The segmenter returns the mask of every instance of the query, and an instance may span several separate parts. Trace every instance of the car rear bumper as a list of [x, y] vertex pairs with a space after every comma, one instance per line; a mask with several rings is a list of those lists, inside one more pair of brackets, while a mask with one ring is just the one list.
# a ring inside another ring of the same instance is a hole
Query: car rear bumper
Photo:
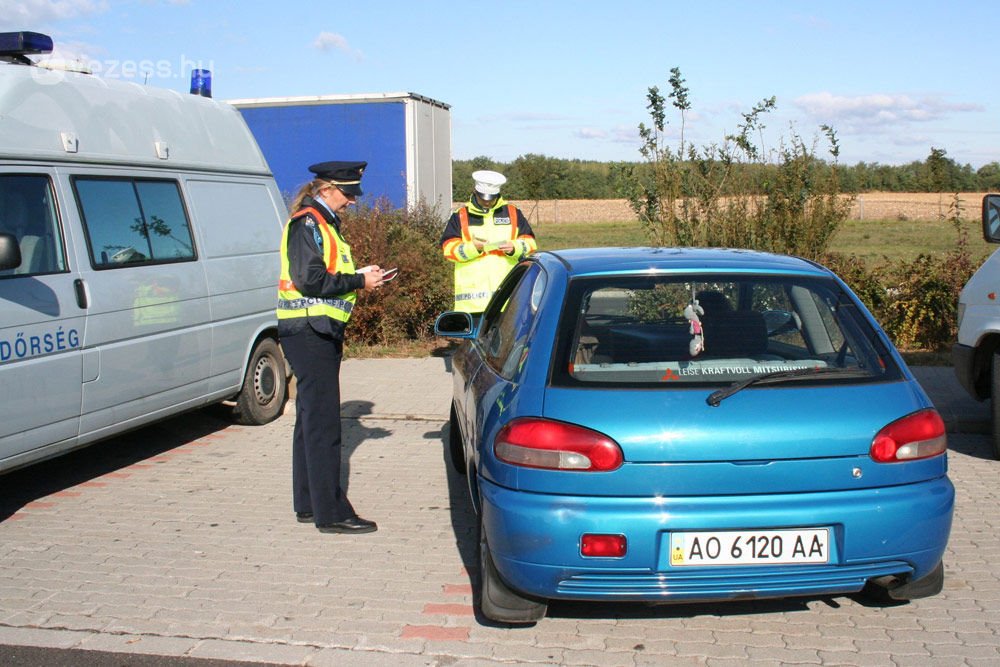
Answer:
[[[593, 600], [700, 601], [849, 593], [860, 590], [869, 579], [893, 575], [905, 580], [918, 580], [933, 572], [940, 562], [950, 533], [955, 489], [946, 477], [923, 483], [886, 488], [839, 492], [686, 498], [603, 498], [547, 495], [515, 491], [481, 480], [483, 522], [493, 559], [502, 578], [516, 590], [536, 597]], [[671, 531], [714, 531], [718, 530], [830, 527], [830, 562], [810, 565], [672, 566], [668, 557]], [[628, 551], [622, 558], [586, 558], [580, 555], [580, 536], [589, 533], [625, 535]]]

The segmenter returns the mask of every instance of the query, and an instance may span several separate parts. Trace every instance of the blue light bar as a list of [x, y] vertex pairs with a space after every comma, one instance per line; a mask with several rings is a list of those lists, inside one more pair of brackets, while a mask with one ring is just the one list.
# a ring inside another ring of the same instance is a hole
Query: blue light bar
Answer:
[[0, 33], [0, 56], [24, 56], [30, 54], [52, 53], [53, 48], [53, 42], [50, 36], [36, 32], [22, 31], [20, 32], [12, 32]]

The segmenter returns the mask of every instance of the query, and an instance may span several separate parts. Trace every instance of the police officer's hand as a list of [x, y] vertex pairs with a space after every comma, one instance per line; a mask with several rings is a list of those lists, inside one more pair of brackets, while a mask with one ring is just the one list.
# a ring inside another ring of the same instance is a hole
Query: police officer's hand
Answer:
[[508, 240], [502, 242], [497, 245], [497, 248], [501, 250], [505, 253], [509, 255], [514, 252], [514, 243]]
[[383, 272], [379, 266], [375, 265], [372, 265], [364, 268], [359, 273], [364, 276], [365, 282], [362, 288], [366, 290], [373, 289], [381, 284]]

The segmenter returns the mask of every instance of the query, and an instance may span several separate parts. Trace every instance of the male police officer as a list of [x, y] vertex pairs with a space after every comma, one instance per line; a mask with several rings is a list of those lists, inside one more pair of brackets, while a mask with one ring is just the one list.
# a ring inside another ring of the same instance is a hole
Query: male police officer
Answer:
[[455, 310], [477, 315], [482, 313], [497, 287], [513, 266], [538, 249], [535, 238], [527, 219], [519, 209], [499, 196], [500, 188], [507, 179], [496, 171], [480, 170], [472, 173], [475, 188], [470, 200], [451, 215], [441, 239], [441, 244], [444, 257], [455, 264]]

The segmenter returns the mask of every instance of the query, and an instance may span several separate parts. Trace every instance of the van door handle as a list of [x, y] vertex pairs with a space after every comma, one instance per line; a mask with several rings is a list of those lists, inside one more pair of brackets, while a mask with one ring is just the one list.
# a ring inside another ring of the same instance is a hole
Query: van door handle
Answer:
[[82, 309], [87, 309], [89, 305], [88, 292], [87, 287], [83, 279], [77, 278], [74, 282], [75, 293], [78, 306]]

